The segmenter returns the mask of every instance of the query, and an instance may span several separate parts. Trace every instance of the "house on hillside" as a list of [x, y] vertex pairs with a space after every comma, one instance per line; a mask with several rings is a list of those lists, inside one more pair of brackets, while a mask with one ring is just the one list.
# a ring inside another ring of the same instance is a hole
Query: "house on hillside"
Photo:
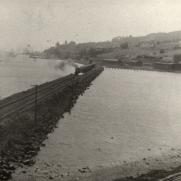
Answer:
[[132, 60], [126, 63], [126, 64], [133, 67], [142, 67], [143, 66], [143, 62], [139, 60]]
[[144, 65], [148, 65], [146, 64], [151, 65], [153, 64], [153, 63], [161, 61], [163, 59], [160, 57], [155, 56], [143, 55], [138, 55], [136, 58], [137, 61], [139, 61], [143, 62]]
[[181, 40], [179, 40], [176, 45], [175, 47], [177, 48], [181, 48]]
[[170, 63], [168, 62], [173, 62], [173, 57], [169, 56], [164, 56], [162, 59], [162, 61], [166, 63], [166, 62]]
[[113, 64], [118, 63], [118, 59], [102, 59], [101, 63], [102, 62], [104, 64]]
[[139, 47], [144, 48], [151, 48], [155, 47], [155, 43], [152, 41], [144, 41], [146, 42], [141, 42], [139, 45]]
[[101, 65], [105, 66], [112, 67], [122, 66], [123, 65], [122, 61], [121, 61], [117, 59], [103, 59], [100, 61]]

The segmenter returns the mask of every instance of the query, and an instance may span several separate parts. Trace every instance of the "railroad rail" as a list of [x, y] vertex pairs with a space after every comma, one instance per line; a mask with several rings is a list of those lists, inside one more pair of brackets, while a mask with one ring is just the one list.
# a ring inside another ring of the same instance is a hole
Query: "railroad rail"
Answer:
[[35, 107], [35, 101], [38, 105], [39, 104], [45, 101], [54, 95], [59, 93], [65, 90], [65, 88], [72, 87], [78, 83], [83, 81], [90, 81], [94, 79], [103, 69], [102, 67], [94, 67], [93, 69], [89, 70], [84, 74], [80, 75], [71, 74], [64, 77], [59, 78], [53, 81], [42, 84], [35, 87], [19, 93], [13, 95], [0, 101], [0, 121], [1, 121], [14, 115], [20, 113], [24, 112]]
[[178, 172], [178, 173], [171, 175], [167, 176], [166, 178], [160, 179], [158, 180], [161, 181], [181, 181], [181, 172]]

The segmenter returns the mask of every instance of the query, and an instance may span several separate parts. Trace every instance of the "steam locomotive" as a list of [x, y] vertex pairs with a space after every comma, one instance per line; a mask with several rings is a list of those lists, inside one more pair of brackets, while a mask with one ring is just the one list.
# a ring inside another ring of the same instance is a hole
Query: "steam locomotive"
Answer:
[[96, 67], [96, 64], [88, 64], [90, 65], [86, 65], [79, 67], [78, 66], [75, 70], [75, 75], [78, 75], [80, 73], [85, 73]]

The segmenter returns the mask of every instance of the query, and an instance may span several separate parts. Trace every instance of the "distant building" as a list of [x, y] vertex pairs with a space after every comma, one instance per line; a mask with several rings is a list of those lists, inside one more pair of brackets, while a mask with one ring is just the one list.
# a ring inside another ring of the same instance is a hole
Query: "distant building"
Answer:
[[118, 59], [102, 59], [101, 61], [102, 65], [118, 65], [119, 63]]
[[112, 62], [110, 63], [114, 62], [118, 62], [118, 59], [103, 59], [102, 62]]
[[100, 59], [102, 60], [99, 59], [97, 60], [92, 61], [100, 65], [110, 67], [117, 67], [122, 66], [122, 61], [121, 61], [117, 59]]
[[152, 41], [144, 41], [146, 42], [141, 42], [139, 45], [139, 47], [144, 48], [151, 48], [155, 47], [155, 43]]
[[142, 64], [150, 64], [151, 65], [156, 62], [160, 62], [162, 58], [160, 57], [154, 56], [142, 55], [138, 55], [136, 58], [137, 61], [140, 61], [144, 63]]
[[139, 60], [132, 60], [126, 63], [130, 66], [137, 66], [139, 67], [143, 66], [143, 62]]
[[158, 62], [154, 62], [156, 63], [153, 63], [153, 67], [156, 69], [160, 70], [171, 71], [173, 70], [173, 65], [175, 64], [171, 63]]
[[178, 41], [177, 47], [181, 48], [181, 41]]
[[167, 63], [171, 62], [169, 63], [173, 63], [173, 57], [169, 56], [165, 57], [163, 57], [162, 60], [163, 62]]

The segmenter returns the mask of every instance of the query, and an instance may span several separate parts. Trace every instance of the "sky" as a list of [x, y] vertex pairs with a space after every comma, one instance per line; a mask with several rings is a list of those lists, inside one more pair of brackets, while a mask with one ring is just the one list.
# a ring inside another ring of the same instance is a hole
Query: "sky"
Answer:
[[145, 35], [150, 33], [163, 32], [168, 32], [177, 30], [181, 30], [181, 0], [0, 0], [0, 49], [3, 50], [12, 49], [16, 50], [25, 47], [28, 43], [32, 46], [34, 50], [42, 50], [53, 45], [58, 41], [62, 44], [65, 40], [70, 41], [72, 40], [77, 42], [102, 41], [110, 40], [114, 37], [119, 36], [130, 36], [128, 35], [136, 36]]

